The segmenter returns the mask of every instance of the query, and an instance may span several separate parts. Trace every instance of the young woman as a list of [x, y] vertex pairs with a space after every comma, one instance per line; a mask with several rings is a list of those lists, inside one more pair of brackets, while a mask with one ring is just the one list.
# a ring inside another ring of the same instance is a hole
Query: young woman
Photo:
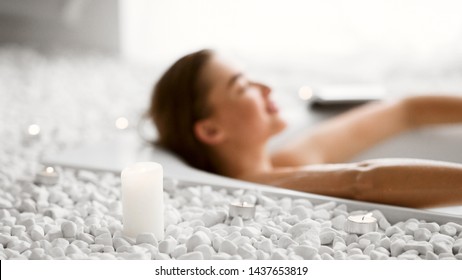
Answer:
[[277, 105], [271, 101], [271, 89], [266, 85], [253, 81], [218, 55], [209, 50], [202, 50], [185, 56], [172, 65], [160, 79], [154, 89], [149, 114], [158, 128], [159, 136], [157, 144], [177, 154], [193, 167], [235, 178], [313, 193], [352, 199], [414, 207], [426, 207], [448, 204], [462, 203], [462, 164], [406, 159], [380, 159], [354, 163], [344, 163], [358, 153], [391, 136], [422, 126], [455, 123], [462, 123], [462, 98], [451, 96], [427, 96], [409, 97], [399, 100], [370, 103], [328, 121], [272, 154], [268, 153], [266, 148], [269, 138], [285, 129], [286, 123], [279, 117]]

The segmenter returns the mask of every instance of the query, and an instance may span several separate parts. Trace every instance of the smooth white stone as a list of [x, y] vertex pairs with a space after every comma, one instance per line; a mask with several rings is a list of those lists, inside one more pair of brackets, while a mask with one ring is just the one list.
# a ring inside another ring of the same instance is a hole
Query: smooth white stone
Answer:
[[63, 237], [68, 238], [75, 238], [75, 237], [77, 233], [77, 226], [74, 222], [68, 221], [66, 221], [61, 224], [61, 230], [63, 233]]
[[335, 251], [334, 254], [334, 259], [337, 260], [345, 260], [347, 258], [347, 254], [341, 251]]
[[242, 246], [238, 247], [237, 252], [238, 255], [242, 257], [242, 259], [256, 259], [256, 251], [254, 247], [253, 247], [249, 244], [245, 244]]
[[83, 241], [87, 243], [88, 244], [93, 244], [95, 242], [95, 238], [91, 235], [90, 234], [81, 232], [82, 233], [78, 233], [77, 236], [78, 239]]
[[455, 255], [461, 252], [462, 248], [462, 238], [460, 238], [456, 240], [453, 244], [452, 251], [454, 254]]
[[208, 211], [202, 215], [201, 219], [204, 223], [206, 227], [210, 227], [214, 225], [219, 223], [223, 223], [226, 219], [227, 217], [227, 213], [223, 210], [220, 210], [216, 211]]
[[292, 209], [290, 213], [298, 218], [299, 221], [302, 220], [309, 218], [311, 218], [313, 211], [313, 210], [304, 206], [300, 205], [298, 205]]
[[314, 219], [328, 220], [332, 217], [331, 216], [330, 212], [325, 209], [318, 209], [320, 210], [315, 210], [312, 215], [313, 220]]
[[[217, 251], [218, 251], [222, 243], [225, 239], [222, 236], [218, 235], [213, 238], [212, 245], [216, 252]], [[233, 240], [231, 239], [226, 239], [229, 240]], [[238, 234], [240, 234], [239, 232]]]
[[272, 241], [268, 239], [265, 239], [258, 244], [258, 249], [262, 250], [267, 253], [271, 253], [273, 250], [273, 243]]
[[250, 226], [246, 227], [245, 227], [240, 231], [241, 235], [249, 237], [256, 237], [260, 235], [261, 235], [261, 231], [257, 228]]
[[113, 238], [112, 244], [113, 242], [113, 246], [116, 250], [121, 246], [130, 246], [130, 243], [125, 240], [124, 238], [118, 237], [117, 238]]
[[390, 257], [386, 254], [385, 254], [382, 252], [376, 250], [372, 250], [370, 254], [370, 258], [373, 260], [386, 260]]
[[243, 227], [244, 224], [243, 223], [242, 217], [238, 216], [236, 216], [232, 219], [231, 224], [232, 226]]
[[347, 259], [352, 260], [369, 260], [371, 259], [370, 256], [366, 255], [362, 255], [356, 254], [354, 255], [348, 256]]
[[396, 257], [403, 253], [404, 251], [405, 241], [399, 239], [391, 242], [390, 247], [391, 256]]
[[294, 247], [294, 253], [302, 257], [306, 260], [312, 260], [317, 254], [318, 253], [316, 249], [312, 247], [304, 245], [302, 245], [300, 246]]
[[345, 216], [341, 215], [335, 217], [331, 220], [332, 222], [332, 227], [338, 230], [344, 230], [345, 225], [346, 221], [347, 218]]
[[432, 234], [430, 230], [426, 228], [419, 228], [414, 231], [414, 239], [417, 241], [427, 241], [431, 238]]
[[385, 235], [389, 237], [396, 235], [404, 235], [404, 231], [402, 229], [395, 225], [395, 226], [388, 227], [385, 231]]
[[433, 249], [434, 253], [438, 254], [438, 255], [442, 253], [451, 253], [452, 251], [452, 247], [455, 240], [451, 237], [443, 234], [435, 233], [430, 239], [430, 243], [433, 247]]
[[429, 243], [422, 241], [411, 241], [404, 245], [404, 250], [406, 251], [411, 250], [415, 250], [419, 252], [419, 254], [424, 255], [428, 252], [431, 251], [433, 251], [433, 247]]
[[440, 233], [451, 236], [455, 236], [457, 232], [456, 228], [455, 227], [451, 225], [445, 224], [440, 227]]
[[187, 248], [185, 244], [179, 244], [181, 245], [177, 245], [175, 249], [174, 249], [170, 255], [174, 258], [178, 258], [178, 257], [187, 253]]
[[51, 242], [56, 239], [62, 238], [63, 236], [63, 234], [61, 230], [59, 229], [52, 229], [46, 234], [46, 238]]
[[180, 260], [203, 260], [204, 258], [202, 254], [202, 252], [196, 251], [188, 253], [182, 255], [177, 258]]
[[101, 244], [107, 246], [112, 246], [112, 235], [111, 237], [110, 233], [104, 233], [95, 237], [95, 243], [97, 244]]
[[431, 223], [421, 223], [417, 226], [420, 228], [425, 228], [429, 230], [429, 231], [433, 233], [434, 232], [438, 232], [440, 231], [440, 227], [437, 223], [433, 222]]
[[282, 248], [286, 248], [285, 249], [292, 245], [298, 245], [298, 243], [290, 238], [291, 237], [285, 236], [281, 236], [281, 237], [278, 241], [278, 247]]
[[26, 227], [22, 225], [16, 225], [11, 228], [11, 234], [12, 236], [16, 236], [18, 237], [23, 234], [26, 230]]
[[213, 248], [209, 245], [204, 244], [197, 246], [194, 250], [194, 251], [201, 252], [204, 260], [210, 260], [213, 254], [215, 254], [215, 252]]
[[147, 232], [145, 233], [141, 233], [136, 236], [136, 244], [141, 244], [145, 243], [149, 244], [154, 245], [156, 246], [158, 242], [154, 234], [154, 233]]
[[268, 238], [272, 235], [274, 234], [275, 235], [278, 237], [284, 235], [284, 232], [276, 227], [266, 225], [262, 227], [262, 235]]
[[158, 246], [159, 252], [167, 254], [170, 254], [174, 249], [177, 245], [177, 241], [173, 238], [169, 236], [169, 237], [160, 242]]
[[192, 252], [196, 247], [203, 244], [210, 245], [211, 245], [211, 241], [207, 234], [201, 231], [199, 231], [195, 233], [187, 240], [186, 244], [187, 250], [188, 252]]
[[322, 229], [320, 235], [320, 241], [322, 245], [331, 244], [333, 241], [336, 235], [336, 233], [331, 229]]

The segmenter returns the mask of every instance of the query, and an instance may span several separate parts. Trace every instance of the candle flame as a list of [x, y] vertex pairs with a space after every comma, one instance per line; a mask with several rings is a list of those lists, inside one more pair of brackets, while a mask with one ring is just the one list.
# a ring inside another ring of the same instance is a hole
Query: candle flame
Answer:
[[32, 124], [28, 126], [28, 133], [31, 135], [38, 135], [40, 132], [40, 126], [36, 124]]

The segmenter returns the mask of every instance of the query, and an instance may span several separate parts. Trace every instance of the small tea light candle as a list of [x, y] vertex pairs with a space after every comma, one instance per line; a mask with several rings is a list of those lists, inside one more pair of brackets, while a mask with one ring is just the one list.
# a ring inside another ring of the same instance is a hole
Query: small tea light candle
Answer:
[[230, 217], [234, 217], [239, 216], [243, 218], [244, 219], [250, 219], [254, 218], [256, 210], [255, 206], [246, 202], [240, 202], [236, 203], [231, 203], [229, 206], [229, 213]]
[[377, 230], [377, 219], [371, 215], [373, 214], [372, 213], [368, 213], [365, 215], [349, 216], [347, 219], [345, 226], [345, 231], [349, 233], [358, 234], [363, 234]]
[[55, 185], [58, 183], [59, 179], [59, 174], [53, 167], [49, 166], [43, 169], [43, 170], [36, 174], [35, 182], [38, 184], [46, 185], [50, 186]]
[[163, 191], [163, 169], [160, 164], [153, 162], [139, 162], [127, 167], [122, 171], [121, 176], [122, 189], [123, 229], [124, 235], [134, 238], [139, 234], [149, 232], [154, 234], [158, 240], [162, 240], [164, 236], [164, 214]]

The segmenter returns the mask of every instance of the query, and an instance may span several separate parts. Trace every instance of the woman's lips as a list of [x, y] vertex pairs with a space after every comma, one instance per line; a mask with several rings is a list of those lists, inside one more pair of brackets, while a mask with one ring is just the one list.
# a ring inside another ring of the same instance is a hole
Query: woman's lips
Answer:
[[268, 105], [267, 110], [270, 114], [273, 114], [278, 113], [278, 108], [275, 104], [274, 102], [270, 101]]

